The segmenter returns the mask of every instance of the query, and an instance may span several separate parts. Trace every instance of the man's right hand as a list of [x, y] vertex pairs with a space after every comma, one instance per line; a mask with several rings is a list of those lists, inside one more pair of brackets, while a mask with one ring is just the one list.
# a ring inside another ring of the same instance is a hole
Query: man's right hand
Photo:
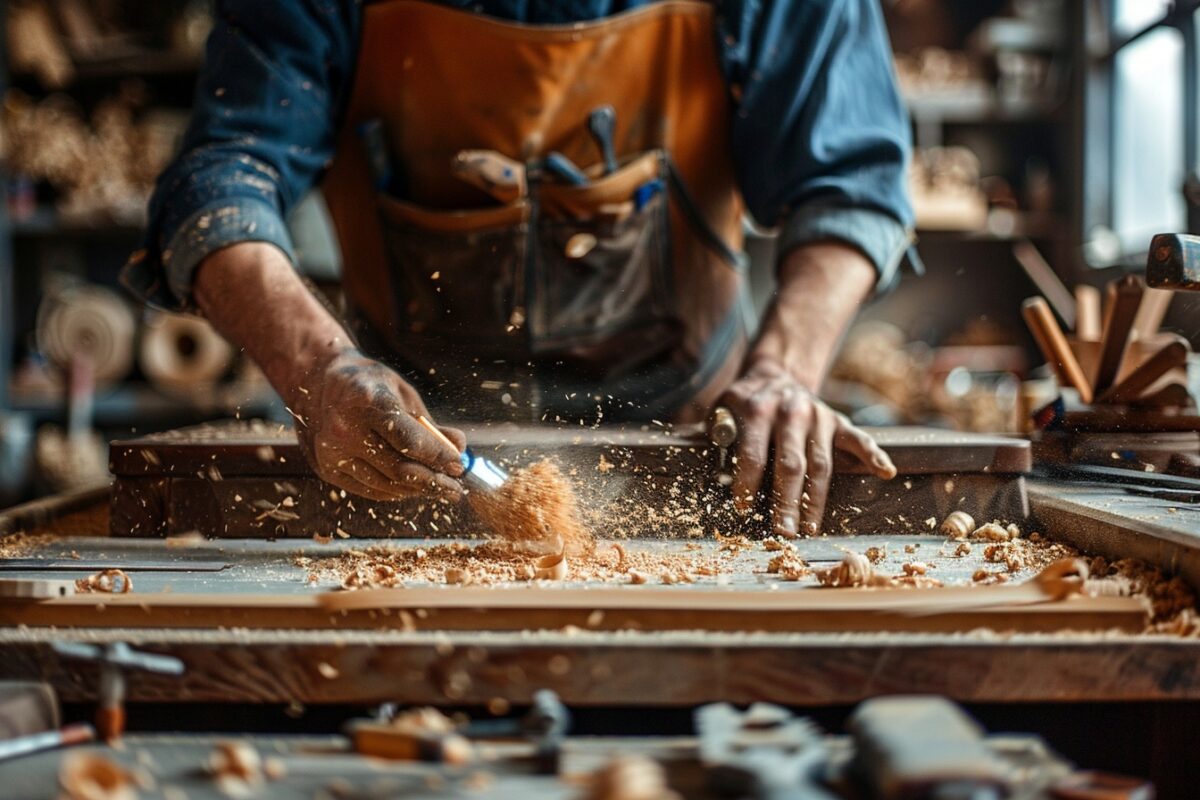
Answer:
[[[418, 393], [394, 371], [354, 350], [340, 322], [311, 294], [280, 249], [264, 242], [239, 242], [211, 253], [199, 265], [193, 282], [196, 303], [220, 333], [251, 355], [295, 416], [298, 435], [309, 463], [322, 479], [357, 495], [384, 501], [420, 494], [456, 498], [462, 493], [460, 455], [417, 421], [416, 415], [430, 416]], [[457, 430], [443, 427], [442, 431], [461, 451], [465, 437]]]
[[352, 493], [375, 500], [386, 501], [423, 494], [454, 501], [462, 494], [462, 486], [455, 478], [463, 473], [459, 455], [466, 442], [460, 430], [438, 427], [459, 449], [452, 449], [422, 425], [416, 417], [430, 415], [416, 390], [391, 369], [351, 348], [315, 368], [291, 393], [299, 440], [309, 462], [323, 480]]

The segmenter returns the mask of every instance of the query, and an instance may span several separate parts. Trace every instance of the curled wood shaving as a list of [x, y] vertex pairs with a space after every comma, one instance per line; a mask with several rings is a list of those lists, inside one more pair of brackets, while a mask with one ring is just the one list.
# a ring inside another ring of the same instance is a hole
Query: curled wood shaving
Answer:
[[637, 570], [629, 570], [628, 573], [631, 584], [639, 585], [646, 584], [649, 580], [649, 576]]
[[1082, 591], [1089, 576], [1088, 564], [1083, 558], [1066, 558], [1053, 562], [1032, 579], [1051, 599], [1059, 600]]
[[970, 515], [963, 511], [957, 510], [948, 515], [940, 527], [940, 532], [952, 539], [965, 539], [975, 528], [975, 521]]
[[876, 576], [869, 560], [865, 555], [854, 552], [847, 552], [841, 562], [827, 569], [817, 570], [815, 574], [821, 586], [835, 588], [843, 588], [888, 585], [890, 580], [882, 576]]
[[884, 561], [887, 556], [887, 551], [886, 547], [872, 546], [865, 551], [865, 555], [872, 564], [878, 564]]
[[792, 550], [783, 553], [771, 559], [767, 568], [768, 574], [776, 574], [785, 581], [798, 581], [812, 574], [812, 570], [807, 563]]
[[125, 594], [133, 591], [133, 583], [131, 577], [121, 569], [106, 569], [92, 575], [76, 580], [76, 591], [83, 593], [95, 592], [113, 594]]
[[925, 562], [915, 561], [903, 564], [902, 567], [903, 572], [908, 576], [925, 575], [930, 567]]
[[560, 553], [540, 557], [534, 563], [534, 578], [541, 580], [553, 580], [558, 581], [563, 580], [567, 577], [569, 569], [564, 549]]

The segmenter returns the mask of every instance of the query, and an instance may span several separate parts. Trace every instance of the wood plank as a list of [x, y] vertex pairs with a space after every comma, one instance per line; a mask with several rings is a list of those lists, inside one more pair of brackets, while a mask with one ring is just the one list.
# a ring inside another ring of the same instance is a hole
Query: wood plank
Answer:
[[95, 700], [95, 666], [59, 658], [49, 646], [56, 640], [124, 641], [135, 647], [181, 658], [188, 667], [181, 679], [143, 673], [127, 687], [132, 702], [373, 703], [483, 705], [495, 697], [526, 703], [536, 689], [551, 688], [572, 706], [686, 706], [715, 701], [746, 703], [760, 700], [788, 705], [842, 705], [888, 693], [934, 693], [963, 702], [1135, 701], [1200, 699], [1200, 642], [1153, 636], [1089, 635], [976, 636], [924, 634], [657, 634], [577, 632], [484, 633], [110, 630], [80, 631], [0, 630], [0, 678], [44, 679], [53, 684], [65, 702]]
[[[278, 426], [244, 423], [201, 426], [111, 444], [110, 468], [116, 476], [209, 477], [214, 464], [220, 476], [311, 476], [292, 430]], [[581, 456], [595, 464], [600, 453], [626, 455], [633, 464], [660, 465], [677, 472], [691, 464], [713, 463], [718, 454], [698, 426], [682, 426], [674, 430], [644, 426], [613, 426], [596, 429], [507, 425], [464, 428], [473, 448], [492, 457], [525, 460], [570, 451], [572, 459]], [[901, 475], [956, 472], [1025, 473], [1032, 467], [1027, 443], [1018, 438], [913, 427], [867, 428], [890, 454]], [[868, 469], [844, 456], [836, 461], [835, 469], [846, 474], [868, 474]]]
[[1091, 554], [1101, 555], [1111, 560], [1136, 558], [1169, 574], [1180, 574], [1193, 589], [1200, 589], [1200, 506], [1183, 504], [1178, 501], [1139, 496], [1108, 488], [1073, 486], [1043, 481], [1031, 481], [1029, 491], [1031, 510], [1035, 521], [1056, 538]]
[[1059, 601], [1036, 602], [1041, 592], [1027, 585], [992, 587], [951, 587], [939, 589], [865, 589], [752, 591], [691, 587], [634, 587], [578, 589], [531, 587], [460, 587], [416, 588], [316, 595], [133, 593], [122, 595], [78, 595], [41, 601], [13, 601], [0, 606], [0, 626], [201, 628], [212, 627], [315, 629], [485, 630], [504, 631], [579, 629], [663, 631], [678, 630], [808, 632], [869, 631], [966, 631], [982, 628], [998, 631], [1144, 630], [1149, 608], [1142, 598], [1078, 596]]

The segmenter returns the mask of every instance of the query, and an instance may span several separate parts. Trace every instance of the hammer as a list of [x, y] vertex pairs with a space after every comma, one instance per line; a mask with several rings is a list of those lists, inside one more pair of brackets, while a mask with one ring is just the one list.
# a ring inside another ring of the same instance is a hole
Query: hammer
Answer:
[[1195, 236], [1180, 234], [1159, 234], [1153, 237], [1148, 254], [1146, 277], [1148, 287], [1177, 291], [1200, 291], [1200, 236]]

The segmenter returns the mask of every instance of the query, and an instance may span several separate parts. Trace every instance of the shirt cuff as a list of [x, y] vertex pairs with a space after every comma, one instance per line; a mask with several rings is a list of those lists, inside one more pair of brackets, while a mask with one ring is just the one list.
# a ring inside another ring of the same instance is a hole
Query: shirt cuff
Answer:
[[877, 272], [877, 291], [883, 292], [892, 288], [898, 278], [901, 265], [907, 260], [918, 275], [924, 271], [913, 247], [915, 239], [913, 232], [886, 213], [870, 209], [821, 205], [807, 205], [792, 212], [781, 229], [777, 246], [777, 260], [781, 261], [792, 250], [799, 246], [813, 242], [835, 240], [849, 244], [859, 250], [871, 261]]
[[186, 306], [191, 306], [193, 276], [200, 262], [211, 253], [233, 244], [252, 241], [272, 244], [278, 247], [292, 263], [296, 262], [290, 235], [286, 224], [274, 206], [264, 201], [247, 198], [240, 198], [230, 201], [223, 201], [195, 212], [181, 224], [162, 252], [162, 263], [167, 285], [172, 295]]
[[203, 259], [217, 250], [236, 243], [252, 241], [272, 244], [279, 248], [292, 263], [296, 261], [290, 235], [285, 222], [271, 203], [248, 198], [218, 201], [196, 211], [181, 224], [160, 253], [156, 252], [152, 243], [132, 256], [122, 270], [122, 283], [138, 298], [149, 305], [171, 311], [193, 311], [192, 285], [195, 270]]

